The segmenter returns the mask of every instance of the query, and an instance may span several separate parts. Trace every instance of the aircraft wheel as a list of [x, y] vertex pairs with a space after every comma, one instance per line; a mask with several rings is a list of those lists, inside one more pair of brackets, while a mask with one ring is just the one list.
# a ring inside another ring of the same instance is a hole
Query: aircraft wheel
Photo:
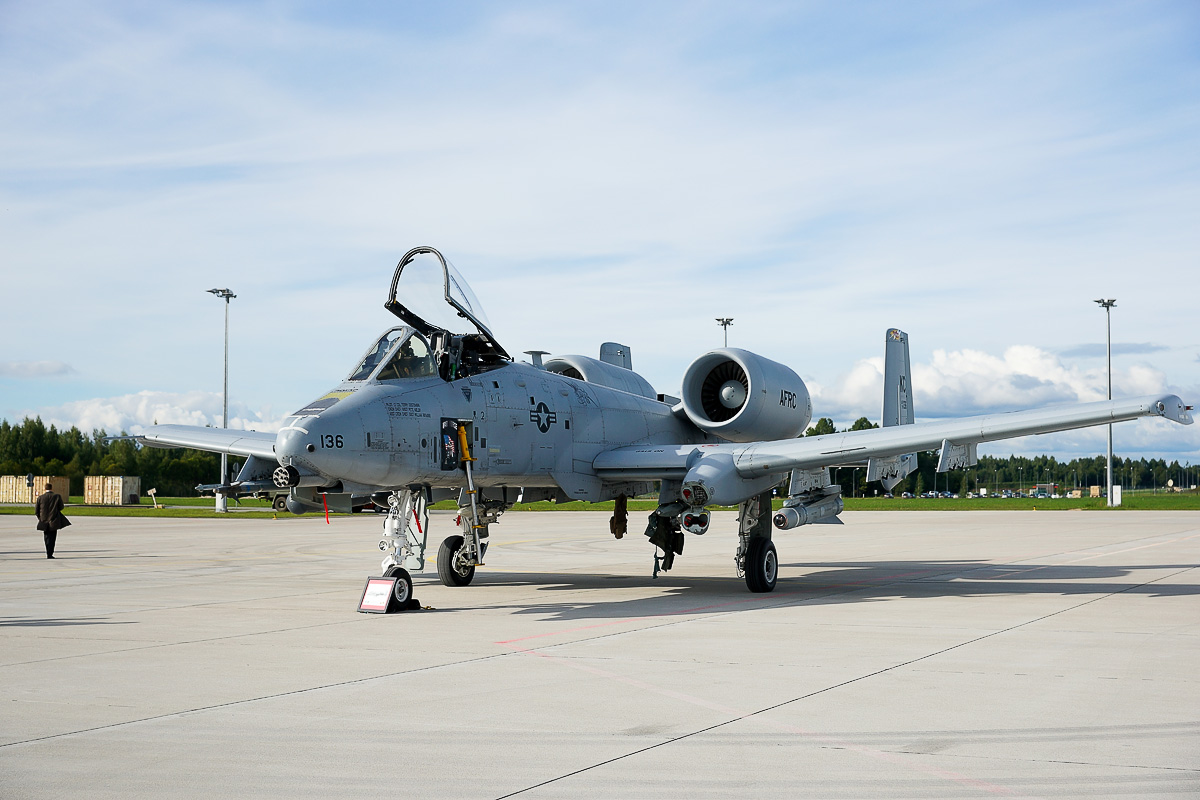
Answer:
[[287, 495], [277, 495], [274, 499], [272, 504], [273, 508], [276, 512], [283, 512], [287, 511]]
[[747, 586], [751, 592], [764, 593], [772, 591], [776, 585], [778, 574], [778, 559], [776, 549], [773, 543], [768, 539], [755, 537], [750, 539], [745, 559], [745, 578]]
[[411, 576], [405, 569], [397, 565], [392, 565], [385, 573], [384, 577], [397, 578], [393, 590], [394, 597], [400, 610], [407, 610], [410, 601], [413, 596], [413, 590]]
[[464, 545], [464, 538], [460, 535], [455, 535], [446, 538], [440, 546], [437, 559], [437, 569], [440, 580], [445, 586], [465, 586], [471, 583], [475, 573], [475, 565], [469, 565], [464, 568], [458, 567], [456, 557], [458, 552]]

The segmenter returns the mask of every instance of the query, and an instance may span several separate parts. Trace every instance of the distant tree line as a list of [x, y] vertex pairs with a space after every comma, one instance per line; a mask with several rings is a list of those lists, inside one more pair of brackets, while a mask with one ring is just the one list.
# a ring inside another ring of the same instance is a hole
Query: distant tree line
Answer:
[[85, 475], [115, 475], [140, 476], [143, 493], [153, 487], [163, 496], [196, 496], [195, 485], [217, 483], [220, 475], [220, 454], [191, 450], [142, 447], [130, 440], [104, 441], [105, 431], [97, 429], [88, 436], [75, 427], [60, 431], [53, 425], [47, 428], [40, 418], [26, 419], [16, 426], [0, 420], [0, 474], [65, 476], [70, 479], [70, 494], [83, 495]]

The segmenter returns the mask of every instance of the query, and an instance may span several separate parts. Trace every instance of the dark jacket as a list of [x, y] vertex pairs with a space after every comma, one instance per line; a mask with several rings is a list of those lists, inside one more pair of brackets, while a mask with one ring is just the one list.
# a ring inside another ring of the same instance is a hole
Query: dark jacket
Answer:
[[37, 498], [35, 507], [37, 518], [39, 522], [52, 523], [58, 519], [64, 507], [64, 503], [62, 497], [58, 494], [52, 491], [47, 491]]

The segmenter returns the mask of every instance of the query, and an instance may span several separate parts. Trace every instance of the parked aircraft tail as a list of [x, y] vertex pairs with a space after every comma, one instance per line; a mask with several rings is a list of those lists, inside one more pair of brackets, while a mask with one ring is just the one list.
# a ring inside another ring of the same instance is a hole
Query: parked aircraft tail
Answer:
[[[882, 417], [882, 427], [913, 424], [914, 416], [910, 375], [911, 369], [907, 334], [895, 328], [887, 330], [885, 342], [884, 389]], [[871, 458], [868, 463], [866, 480], [880, 480], [886, 490], [890, 490], [917, 468], [917, 457], [914, 452], [885, 458]]]

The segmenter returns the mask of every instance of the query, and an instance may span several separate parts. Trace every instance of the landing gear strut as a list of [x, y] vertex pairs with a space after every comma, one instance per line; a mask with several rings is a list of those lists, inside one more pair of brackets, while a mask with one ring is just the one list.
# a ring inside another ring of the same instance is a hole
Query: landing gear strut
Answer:
[[416, 572], [423, 571], [428, 533], [428, 496], [419, 486], [409, 489], [391, 492], [388, 498], [388, 514], [384, 521], [384, 533], [378, 547], [385, 553], [381, 566], [385, 576], [389, 576], [388, 570], [395, 566]]
[[458, 523], [462, 534], [447, 537], [440, 546], [437, 561], [438, 576], [445, 586], [467, 586], [473, 579], [477, 566], [481, 566], [488, 547], [489, 525], [496, 522], [501, 514], [511, 505], [506, 496], [500, 501], [486, 499], [474, 482], [473, 463], [476, 459], [470, 453], [470, 441], [465, 423], [458, 426], [458, 436], [461, 465], [464, 471], [466, 486], [460, 493]]
[[775, 588], [778, 576], [778, 556], [771, 538], [771, 492], [767, 491], [739, 504], [739, 545], [735, 559], [738, 575], [744, 575], [748, 589], [756, 594], [770, 592]]

